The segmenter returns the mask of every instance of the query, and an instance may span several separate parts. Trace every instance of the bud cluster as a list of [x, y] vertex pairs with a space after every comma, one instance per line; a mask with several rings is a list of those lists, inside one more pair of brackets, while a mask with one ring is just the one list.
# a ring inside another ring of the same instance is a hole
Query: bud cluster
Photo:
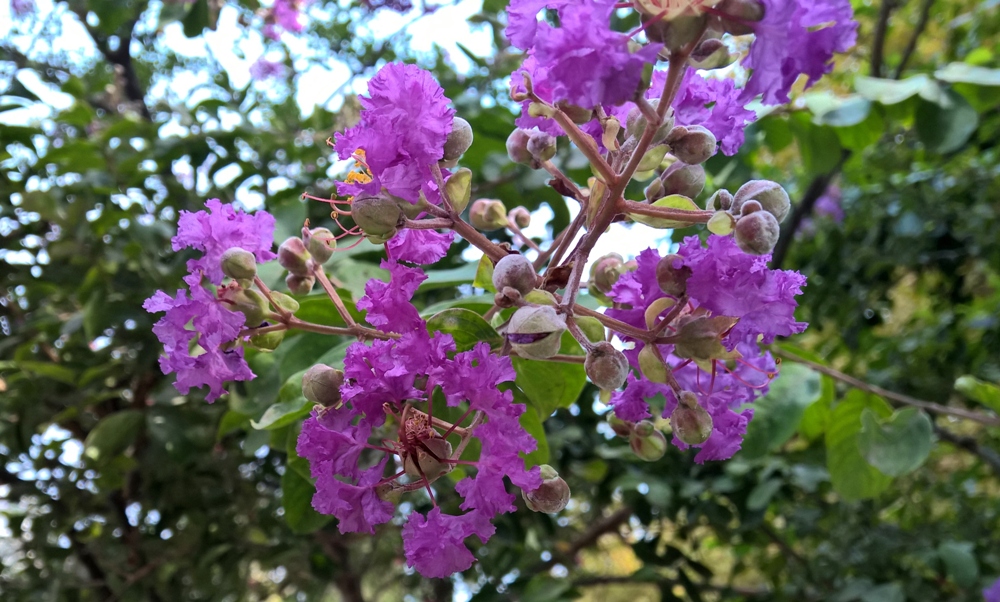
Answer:
[[707, 209], [727, 213], [735, 223], [734, 229], [736, 242], [743, 251], [756, 255], [765, 255], [771, 252], [776, 244], [780, 233], [779, 223], [788, 215], [790, 208], [790, 200], [785, 190], [776, 182], [765, 180], [753, 180], [741, 186], [735, 195], [721, 189], [711, 197], [707, 204]]

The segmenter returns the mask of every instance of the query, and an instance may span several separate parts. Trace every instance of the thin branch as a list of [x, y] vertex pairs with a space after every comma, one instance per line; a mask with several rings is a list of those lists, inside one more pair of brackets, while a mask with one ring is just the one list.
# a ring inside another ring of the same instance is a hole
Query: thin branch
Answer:
[[882, 77], [882, 73], [884, 61], [884, 53], [885, 41], [890, 15], [895, 6], [895, 0], [883, 0], [878, 15], [873, 36], [870, 70], [871, 77]]
[[538, 563], [527, 571], [528, 574], [535, 574], [543, 572], [562, 562], [575, 563], [575, 556], [582, 550], [595, 544], [603, 535], [617, 530], [621, 524], [626, 523], [632, 513], [632, 508], [625, 506], [610, 515], [599, 520], [577, 538], [570, 542], [563, 552], [555, 552], [549, 560]]
[[894, 73], [894, 79], [900, 79], [907, 66], [909, 61], [916, 49], [920, 37], [928, 25], [931, 9], [935, 0], [924, 0], [921, 6], [920, 16], [906, 47], [901, 60]]
[[983, 446], [975, 438], [960, 436], [948, 430], [935, 425], [934, 431], [938, 438], [968, 452], [972, 453], [981, 459], [1000, 477], [1000, 455], [994, 450], [988, 447]]

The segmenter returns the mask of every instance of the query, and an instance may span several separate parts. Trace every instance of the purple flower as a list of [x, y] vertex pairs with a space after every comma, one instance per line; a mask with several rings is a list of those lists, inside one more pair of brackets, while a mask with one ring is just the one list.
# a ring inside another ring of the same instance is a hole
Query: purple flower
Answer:
[[854, 21], [852, 8], [849, 0], [764, 0], [764, 19], [755, 25], [755, 38], [742, 65], [752, 72], [741, 97], [747, 102], [760, 95], [764, 104], [782, 104], [790, 101], [788, 93], [800, 75], [807, 75], [807, 88], [832, 69], [834, 53], [848, 51], [856, 41], [858, 24]]
[[475, 559], [463, 542], [469, 537], [475, 534], [483, 544], [491, 538], [495, 530], [489, 519], [477, 512], [472, 512], [459, 516], [445, 515], [436, 507], [428, 513], [426, 518], [417, 513], [412, 514], [402, 533], [404, 544], [404, 550], [408, 563], [424, 576], [434, 578], [444, 578], [471, 567]]
[[212, 284], [221, 284], [224, 278], [221, 266], [221, 257], [226, 250], [237, 247], [254, 253], [258, 262], [263, 263], [277, 257], [272, 251], [275, 220], [273, 216], [263, 210], [251, 215], [237, 209], [232, 204], [223, 204], [217, 199], [211, 199], [205, 203], [210, 212], [202, 211], [195, 212], [181, 211], [178, 223], [178, 234], [171, 240], [174, 252], [189, 247], [204, 252], [203, 258], [189, 260], [187, 264], [190, 274], [184, 280], [192, 287], [197, 286], [204, 274]]
[[[164, 374], [176, 373], [175, 387], [181, 394], [187, 394], [192, 387], [209, 386], [206, 401], [212, 402], [225, 392], [222, 384], [227, 381], [246, 381], [254, 377], [243, 357], [243, 349], [237, 346], [231, 349], [224, 348], [237, 339], [245, 320], [244, 315], [227, 309], [201, 285], [193, 285], [190, 297], [185, 290], [179, 290], [174, 298], [159, 290], [143, 303], [143, 308], [150, 313], [165, 312], [165, 316], [154, 325], [153, 331], [164, 346], [164, 354], [160, 359], [160, 366]], [[195, 338], [202, 352], [193, 354], [189, 349]]]
[[831, 184], [820, 198], [816, 200], [814, 207], [814, 213], [818, 216], [828, 217], [838, 224], [844, 220], [845, 214], [841, 204], [842, 194], [840, 189], [836, 184]]
[[250, 75], [253, 80], [257, 81], [261, 81], [273, 78], [280, 79], [285, 77], [287, 70], [283, 62], [266, 60], [262, 56], [250, 66]]
[[430, 73], [414, 65], [391, 63], [383, 67], [369, 82], [369, 97], [362, 97], [361, 121], [356, 127], [335, 136], [335, 147], [341, 159], [351, 159], [358, 150], [363, 151], [364, 162], [372, 177], [371, 182], [338, 183], [338, 193], [355, 197], [358, 193], [378, 194], [383, 188], [390, 194], [416, 204], [422, 188], [428, 187], [433, 180], [429, 166], [442, 158], [444, 144], [451, 130], [454, 114], [442, 89]]
[[10, 7], [13, 16], [17, 18], [22, 18], [34, 13], [37, 9], [34, 0], [11, 0]]
[[357, 308], [361, 311], [367, 311], [366, 319], [369, 323], [383, 331], [403, 333], [424, 328], [424, 323], [415, 307], [409, 302], [419, 286], [427, 277], [420, 269], [406, 267], [390, 260], [383, 260], [381, 267], [390, 271], [391, 278], [389, 283], [374, 279], [370, 280], [365, 287], [366, 295], [357, 302]]
[[984, 590], [983, 589], [984, 602], [1000, 602], [1000, 579], [997, 579], [993, 584]]
[[421, 229], [404, 229], [386, 243], [389, 256], [394, 259], [417, 264], [433, 264], [440, 260], [446, 255], [454, 240], [454, 235], [451, 231], [442, 233], [433, 230]]
[[[675, 111], [675, 124], [680, 125], [701, 125], [713, 133], [719, 141], [722, 152], [730, 156], [736, 154], [743, 143], [745, 127], [756, 119], [756, 115], [753, 111], [747, 110], [733, 79], [707, 79], [697, 74], [697, 70], [689, 68], [682, 81], [680, 90], [672, 105]], [[665, 77], [665, 72], [660, 71], [654, 74], [651, 92], [658, 98]]]
[[303, 30], [304, 26], [301, 9], [310, 0], [276, 0], [266, 19], [264, 30], [264, 36], [273, 39], [278, 39], [282, 31], [288, 31], [299, 33]]

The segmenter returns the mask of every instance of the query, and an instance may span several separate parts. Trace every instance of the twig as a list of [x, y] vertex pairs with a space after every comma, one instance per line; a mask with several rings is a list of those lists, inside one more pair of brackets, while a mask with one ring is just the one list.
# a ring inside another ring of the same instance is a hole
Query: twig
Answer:
[[982, 459], [999, 477], [1000, 475], [1000, 455], [993, 449], [983, 446], [974, 438], [961, 436], [941, 427], [934, 425], [934, 431], [938, 438], [975, 455]]
[[881, 77], [884, 58], [884, 49], [889, 17], [895, 6], [895, 0], [883, 0], [881, 4], [873, 36], [872, 52], [871, 56], [870, 75], [873, 77]]
[[577, 538], [570, 542], [563, 552], [554, 553], [550, 559], [539, 563], [528, 569], [527, 574], [537, 574], [548, 570], [561, 562], [575, 562], [575, 556], [582, 550], [596, 543], [602, 535], [617, 530], [620, 525], [628, 520], [632, 513], [632, 508], [624, 506], [610, 515], [599, 520]]
[[924, 0], [921, 6], [920, 17], [904, 51], [900, 62], [896, 69], [893, 77], [897, 80], [900, 79], [910, 59], [915, 51], [919, 39], [928, 24], [931, 10], [935, 0]]

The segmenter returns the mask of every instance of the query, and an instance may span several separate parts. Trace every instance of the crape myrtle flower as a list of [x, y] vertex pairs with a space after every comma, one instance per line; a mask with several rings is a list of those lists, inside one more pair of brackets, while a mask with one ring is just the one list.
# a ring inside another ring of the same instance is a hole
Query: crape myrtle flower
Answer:
[[11, 0], [10, 5], [10, 10], [14, 17], [18, 18], [22, 18], [34, 13], [37, 10], [36, 5], [34, 0]]
[[[551, 89], [552, 102], [564, 101], [575, 106], [590, 108], [606, 104], [617, 105], [629, 100], [640, 85], [645, 64], [656, 62], [660, 44], [649, 44], [632, 53], [629, 36], [611, 29], [610, 19], [615, 7], [615, 0], [584, 0], [579, 2], [526, 0], [516, 0], [510, 5], [507, 35], [514, 45], [529, 52], [537, 62], [535, 73], [540, 86]], [[546, 7], [558, 10], [559, 28], [537, 20], [537, 13]]]
[[788, 93], [800, 75], [808, 76], [807, 88], [833, 69], [833, 53], [848, 51], [855, 43], [858, 29], [849, 0], [763, 0], [764, 19], [753, 25], [755, 38], [741, 64], [752, 72], [742, 92], [742, 99], [747, 102], [759, 96], [765, 105], [783, 104], [790, 101]]
[[281, 61], [272, 61], [261, 57], [250, 66], [250, 75], [253, 80], [258, 81], [262, 81], [273, 78], [279, 79], [284, 78], [286, 71], [286, 66]]
[[[211, 402], [224, 393], [223, 382], [249, 380], [255, 377], [245, 362], [242, 347], [234, 344], [247, 319], [243, 313], [231, 310], [225, 301], [211, 292], [204, 282], [219, 286], [225, 277], [221, 266], [223, 254], [229, 249], [240, 248], [252, 254], [258, 263], [274, 260], [275, 254], [271, 251], [275, 221], [271, 215], [264, 211], [248, 214], [216, 199], [206, 202], [207, 211], [181, 212], [177, 234], [172, 240], [173, 249], [193, 248], [203, 252], [203, 256], [186, 262], [190, 272], [184, 279], [190, 290], [179, 290], [173, 297], [159, 290], [142, 305], [150, 313], [166, 313], [153, 327], [153, 331], [164, 346], [164, 354], [160, 359], [160, 367], [165, 374], [176, 373], [175, 388], [184, 395], [193, 387], [209, 386], [206, 399]], [[231, 289], [222, 286], [217, 293], [223, 296]]]
[[1000, 579], [997, 579], [993, 584], [984, 590], [983, 589], [983, 594], [985, 602], [1000, 602]]
[[288, 31], [300, 34], [304, 27], [302, 9], [310, 0], [276, 0], [267, 16], [263, 31], [265, 36], [272, 39], [278, 39], [282, 31]]
[[[673, 268], [691, 270], [686, 279], [684, 293], [674, 296], [664, 293], [656, 276], [661, 257], [653, 248], [642, 252], [637, 259], [637, 269], [620, 276], [608, 296], [617, 304], [606, 311], [609, 316], [640, 328], [647, 328], [650, 319], [671, 311], [674, 303], [684, 303], [672, 324], [663, 331], [666, 339], [674, 339], [670, 344], [657, 344], [657, 350], [672, 370], [673, 377], [681, 390], [695, 393], [699, 405], [711, 416], [712, 431], [695, 458], [697, 463], [730, 458], [740, 447], [753, 410], [743, 407], [767, 391], [769, 382], [778, 371], [771, 353], [761, 351], [759, 343], [769, 344], [777, 337], [802, 332], [807, 325], [794, 320], [795, 299], [806, 279], [795, 271], [772, 270], [765, 266], [770, 257], [750, 255], [740, 250], [732, 238], [712, 235], [704, 247], [698, 237], [686, 237], [673, 259]], [[632, 423], [651, 417], [649, 399], [660, 398], [664, 405], [663, 418], [670, 418], [678, 406], [677, 392], [670, 386], [651, 380], [640, 371], [629, 376], [624, 390], [613, 393], [611, 404], [617, 417]], [[725, 326], [710, 332], [719, 335], [711, 340], [718, 347], [708, 354], [692, 353], [691, 329], [710, 325], [720, 319]], [[623, 340], [634, 342], [634, 348], [624, 351], [632, 366], [639, 369], [644, 343], [625, 336]], [[674, 444], [684, 450], [690, 445], [680, 439], [675, 428]]]
[[[456, 346], [450, 335], [430, 334], [410, 299], [426, 276], [419, 270], [386, 260], [382, 266], [390, 271], [390, 282], [370, 280], [357, 308], [367, 311], [366, 321], [384, 332], [396, 333], [400, 338], [352, 344], [344, 360], [343, 406], [315, 410], [304, 424], [296, 447], [299, 455], [308, 459], [317, 488], [312, 504], [317, 511], [338, 517], [340, 532], [374, 532], [375, 526], [389, 521], [393, 515], [393, 500], [403, 493], [426, 491], [433, 507], [425, 516], [415, 511], [409, 514], [402, 532], [406, 562], [427, 577], [444, 577], [469, 568], [475, 559], [464, 543], [473, 534], [484, 544], [495, 532], [490, 520], [498, 514], [514, 511], [515, 496], [507, 491], [505, 480], [529, 492], [542, 485], [538, 467], [527, 471], [519, 454], [531, 452], [537, 443], [521, 427], [518, 420], [526, 406], [513, 403], [513, 394], [498, 388], [515, 377], [510, 359], [492, 354], [486, 342], [448, 358]], [[475, 469], [475, 475], [460, 480], [454, 489], [462, 498], [461, 515], [446, 514], [438, 504], [435, 482], [457, 465]], [[447, 405], [462, 415], [454, 424], [432, 414], [429, 399], [439, 389]], [[473, 437], [480, 441], [481, 451], [477, 461], [462, 460], [462, 452]]]

